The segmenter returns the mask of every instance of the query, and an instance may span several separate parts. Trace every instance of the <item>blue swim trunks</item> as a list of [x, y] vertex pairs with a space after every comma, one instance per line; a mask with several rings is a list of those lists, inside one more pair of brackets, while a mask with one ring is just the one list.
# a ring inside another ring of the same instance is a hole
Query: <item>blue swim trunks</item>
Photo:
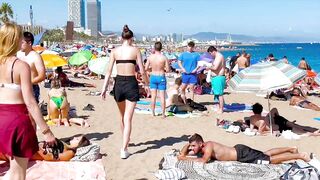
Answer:
[[197, 82], [197, 75], [195, 74], [188, 74], [184, 73], [183, 75], [182, 73], [182, 83], [185, 84], [191, 84], [195, 85]]
[[226, 86], [226, 80], [225, 76], [216, 76], [211, 78], [211, 83], [214, 96], [215, 95], [216, 95], [220, 96], [224, 94], [225, 84]]
[[150, 78], [150, 89], [162, 90], [166, 90], [166, 77], [163, 75], [152, 75], [151, 73]]

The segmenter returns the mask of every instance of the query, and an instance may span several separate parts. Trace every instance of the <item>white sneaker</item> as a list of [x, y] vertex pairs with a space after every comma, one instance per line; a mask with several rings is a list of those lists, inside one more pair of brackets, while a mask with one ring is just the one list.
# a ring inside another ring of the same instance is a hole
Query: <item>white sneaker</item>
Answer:
[[124, 150], [120, 150], [120, 158], [122, 159], [126, 159], [131, 155], [128, 151]]

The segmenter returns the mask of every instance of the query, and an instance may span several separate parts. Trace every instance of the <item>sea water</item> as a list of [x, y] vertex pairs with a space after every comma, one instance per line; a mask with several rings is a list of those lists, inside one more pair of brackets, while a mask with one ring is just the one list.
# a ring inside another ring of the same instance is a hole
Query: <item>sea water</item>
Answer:
[[304, 57], [311, 67], [315, 72], [320, 72], [320, 43], [280, 43], [278, 44], [258, 44], [255, 46], [238, 46], [235, 50], [229, 51], [222, 51], [222, 53], [225, 57], [225, 58], [233, 56], [238, 52], [245, 50], [246, 52], [251, 54], [251, 62], [257, 62], [264, 59], [271, 53], [273, 54], [276, 59], [282, 59], [286, 55], [288, 59], [292, 65], [297, 66], [302, 57]]

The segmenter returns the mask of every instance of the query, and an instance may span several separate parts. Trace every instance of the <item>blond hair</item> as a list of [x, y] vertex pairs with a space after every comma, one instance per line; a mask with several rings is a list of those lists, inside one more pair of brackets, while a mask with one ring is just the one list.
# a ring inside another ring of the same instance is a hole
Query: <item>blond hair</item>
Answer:
[[5, 61], [8, 57], [16, 55], [17, 52], [20, 48], [20, 41], [22, 37], [22, 32], [21, 27], [13, 23], [6, 23], [0, 27], [0, 63], [4, 63]]

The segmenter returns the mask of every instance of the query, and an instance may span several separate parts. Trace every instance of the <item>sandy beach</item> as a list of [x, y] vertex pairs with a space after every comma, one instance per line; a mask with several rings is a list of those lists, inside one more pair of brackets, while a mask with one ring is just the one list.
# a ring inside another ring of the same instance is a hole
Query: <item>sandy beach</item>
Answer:
[[[271, 148], [285, 146], [297, 146], [301, 152], [313, 152], [320, 155], [320, 137], [304, 137], [299, 140], [288, 140], [281, 137], [263, 136], [257, 136], [251, 137], [247, 136], [242, 133], [236, 134], [225, 132], [223, 129], [216, 126], [216, 118], [232, 120], [242, 119], [251, 115], [248, 113], [225, 113], [217, 116], [208, 105], [209, 115], [198, 118], [182, 118], [170, 117], [163, 119], [160, 117], [151, 117], [151, 115], [145, 115], [135, 114], [133, 120], [133, 130], [131, 136], [131, 143], [128, 151], [134, 154], [125, 160], [120, 159], [120, 150], [122, 139], [120, 129], [120, 116], [114, 100], [112, 96], [108, 96], [105, 102], [98, 96], [87, 96], [88, 90], [93, 91], [100, 91], [102, 86], [103, 80], [93, 80], [75, 79], [79, 82], [95, 83], [98, 88], [71, 88], [67, 89], [69, 102], [75, 107], [78, 116], [87, 116], [91, 127], [87, 128], [82, 128], [75, 125], [71, 127], [52, 127], [54, 134], [59, 138], [68, 138], [80, 133], [86, 134], [90, 138], [96, 138], [96, 142], [101, 146], [101, 150], [102, 158], [106, 173], [108, 179], [120, 180], [125, 179], [156, 179], [154, 174], [158, 169], [159, 163], [164, 153], [172, 149], [180, 149], [185, 143], [190, 135], [197, 133], [201, 134], [205, 140], [213, 140], [231, 146], [241, 143], [263, 151]], [[320, 129], [320, 122], [312, 119], [320, 116], [319, 112], [314, 111], [297, 109], [289, 106], [289, 102], [271, 101], [271, 107], [277, 107], [281, 115], [292, 121], [297, 119], [297, 124], [312, 126]], [[226, 103], [244, 103], [251, 104], [258, 102], [267, 108], [267, 100], [262, 97], [258, 97], [253, 94], [244, 94], [232, 93], [225, 96]], [[213, 99], [211, 95], [199, 95], [195, 97], [195, 102], [205, 102], [212, 103]], [[41, 99], [47, 102], [47, 90], [41, 86]], [[84, 111], [81, 109], [90, 103], [95, 106], [95, 111]], [[314, 97], [309, 97], [309, 99], [317, 104], [320, 104], [320, 98]], [[38, 132], [40, 138], [42, 137]]]

